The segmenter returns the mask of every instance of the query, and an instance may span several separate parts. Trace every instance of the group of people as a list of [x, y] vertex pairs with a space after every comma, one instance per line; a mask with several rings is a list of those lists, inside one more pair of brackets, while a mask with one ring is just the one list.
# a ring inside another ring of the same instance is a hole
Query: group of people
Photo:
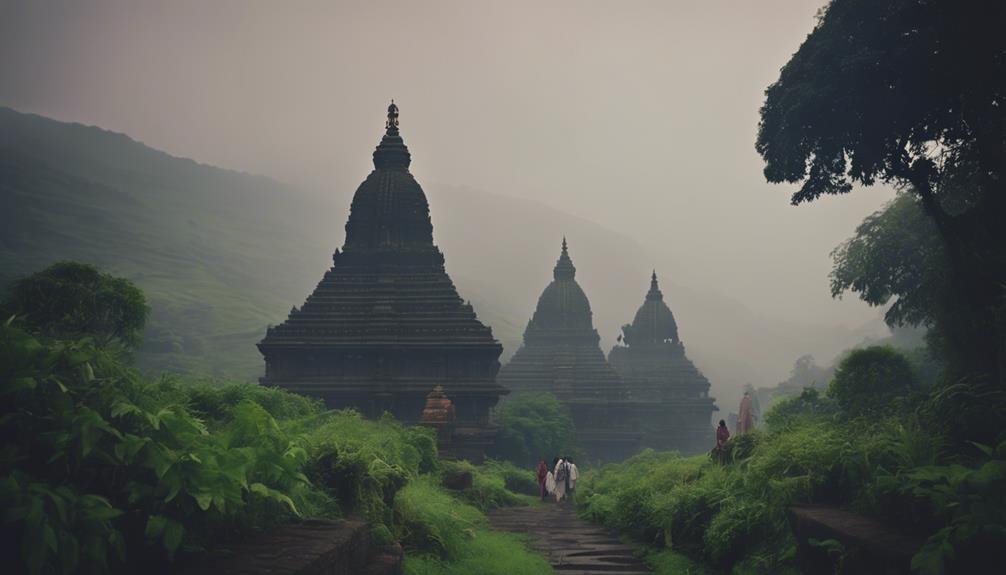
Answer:
[[540, 460], [537, 467], [537, 477], [542, 501], [545, 501], [548, 495], [554, 495], [556, 502], [560, 502], [564, 499], [572, 497], [575, 492], [578, 470], [576, 465], [568, 455], [563, 457], [554, 457], [551, 469], [547, 464], [544, 458]]

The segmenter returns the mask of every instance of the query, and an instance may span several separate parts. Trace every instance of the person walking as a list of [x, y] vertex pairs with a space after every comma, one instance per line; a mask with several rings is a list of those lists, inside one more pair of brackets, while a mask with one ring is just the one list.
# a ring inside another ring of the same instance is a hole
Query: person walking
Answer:
[[559, 458], [554, 471], [556, 487], [555, 490], [556, 501], [561, 502], [566, 496], [569, 490], [570, 470], [569, 465], [564, 458]]
[[545, 501], [548, 493], [546, 487], [549, 474], [548, 466], [545, 462], [544, 457], [538, 463], [536, 475], [539, 486], [540, 496], [542, 501]]
[[570, 481], [569, 492], [569, 497], [572, 498], [575, 496], [576, 483], [578, 478], [578, 469], [576, 465], [568, 455], [565, 459], [569, 467], [569, 477]]

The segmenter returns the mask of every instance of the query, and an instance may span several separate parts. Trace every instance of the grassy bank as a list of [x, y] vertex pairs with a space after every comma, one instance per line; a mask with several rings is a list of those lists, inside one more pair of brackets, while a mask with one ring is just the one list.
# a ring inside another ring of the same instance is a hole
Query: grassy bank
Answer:
[[905, 399], [900, 410], [854, 418], [826, 398], [811, 393], [786, 401], [769, 413], [769, 428], [731, 440], [729, 462], [720, 465], [703, 456], [685, 458], [673, 453], [644, 452], [620, 464], [606, 466], [585, 475], [579, 500], [581, 516], [611, 526], [646, 546], [653, 555], [653, 563], [662, 574], [684, 572], [682, 555], [720, 573], [796, 573], [796, 543], [785, 520], [785, 508], [791, 504], [812, 503], [836, 505], [875, 517], [928, 538], [926, 544], [914, 558], [914, 565], [922, 573], [945, 573], [1003, 560], [1002, 543], [1006, 538], [1006, 442], [994, 447], [972, 443], [970, 450], [953, 448], [946, 435], [928, 424], [927, 412], [942, 390], [934, 390], [931, 395]]

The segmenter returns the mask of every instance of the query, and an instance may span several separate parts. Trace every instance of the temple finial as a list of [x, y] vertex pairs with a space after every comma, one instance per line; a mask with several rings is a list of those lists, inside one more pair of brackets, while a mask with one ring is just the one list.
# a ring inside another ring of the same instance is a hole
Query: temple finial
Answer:
[[399, 118], [399, 110], [393, 99], [392, 99], [387, 112], [386, 128], [388, 131], [397, 130], [399, 123], [398, 116]]
[[654, 269], [651, 275], [651, 283], [649, 291], [646, 297], [648, 300], [653, 299], [662, 299], [663, 295], [659, 288], [658, 283], [657, 277]]
[[564, 235], [562, 243], [562, 247], [560, 256], [553, 271], [554, 279], [572, 279], [575, 275], [575, 268], [573, 265], [568, 253], [568, 244]]

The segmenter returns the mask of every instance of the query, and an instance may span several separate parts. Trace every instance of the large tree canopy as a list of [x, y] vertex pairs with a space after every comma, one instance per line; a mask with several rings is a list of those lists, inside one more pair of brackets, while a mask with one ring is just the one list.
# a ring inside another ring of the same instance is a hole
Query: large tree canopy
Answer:
[[[970, 340], [970, 347], [959, 349], [964, 371], [989, 374], [1002, 383], [1006, 365], [1006, 239], [1006, 126], [1006, 3], [1001, 0], [833, 0], [821, 13], [817, 25], [781, 72], [779, 80], [767, 89], [756, 146], [766, 163], [764, 174], [769, 181], [802, 184], [792, 198], [794, 205], [828, 194], [848, 193], [855, 184], [891, 183], [916, 195], [945, 249], [951, 280], [947, 295], [960, 318], [949, 338]], [[885, 299], [884, 290], [898, 294], [898, 285], [856, 285], [841, 277], [838, 281], [861, 292], [865, 299]], [[869, 266], [872, 262], [856, 251], [864, 242], [848, 244], [845, 259]], [[898, 255], [887, 252], [871, 257], [876, 263]], [[914, 303], [904, 302], [894, 314], [909, 313]], [[891, 223], [873, 220], [863, 226]]]
[[36, 331], [51, 336], [91, 336], [101, 345], [118, 342], [130, 347], [137, 346], [149, 312], [143, 292], [128, 280], [103, 273], [91, 265], [74, 262], [59, 262], [43, 270], [15, 282], [3, 309], [23, 320]]

